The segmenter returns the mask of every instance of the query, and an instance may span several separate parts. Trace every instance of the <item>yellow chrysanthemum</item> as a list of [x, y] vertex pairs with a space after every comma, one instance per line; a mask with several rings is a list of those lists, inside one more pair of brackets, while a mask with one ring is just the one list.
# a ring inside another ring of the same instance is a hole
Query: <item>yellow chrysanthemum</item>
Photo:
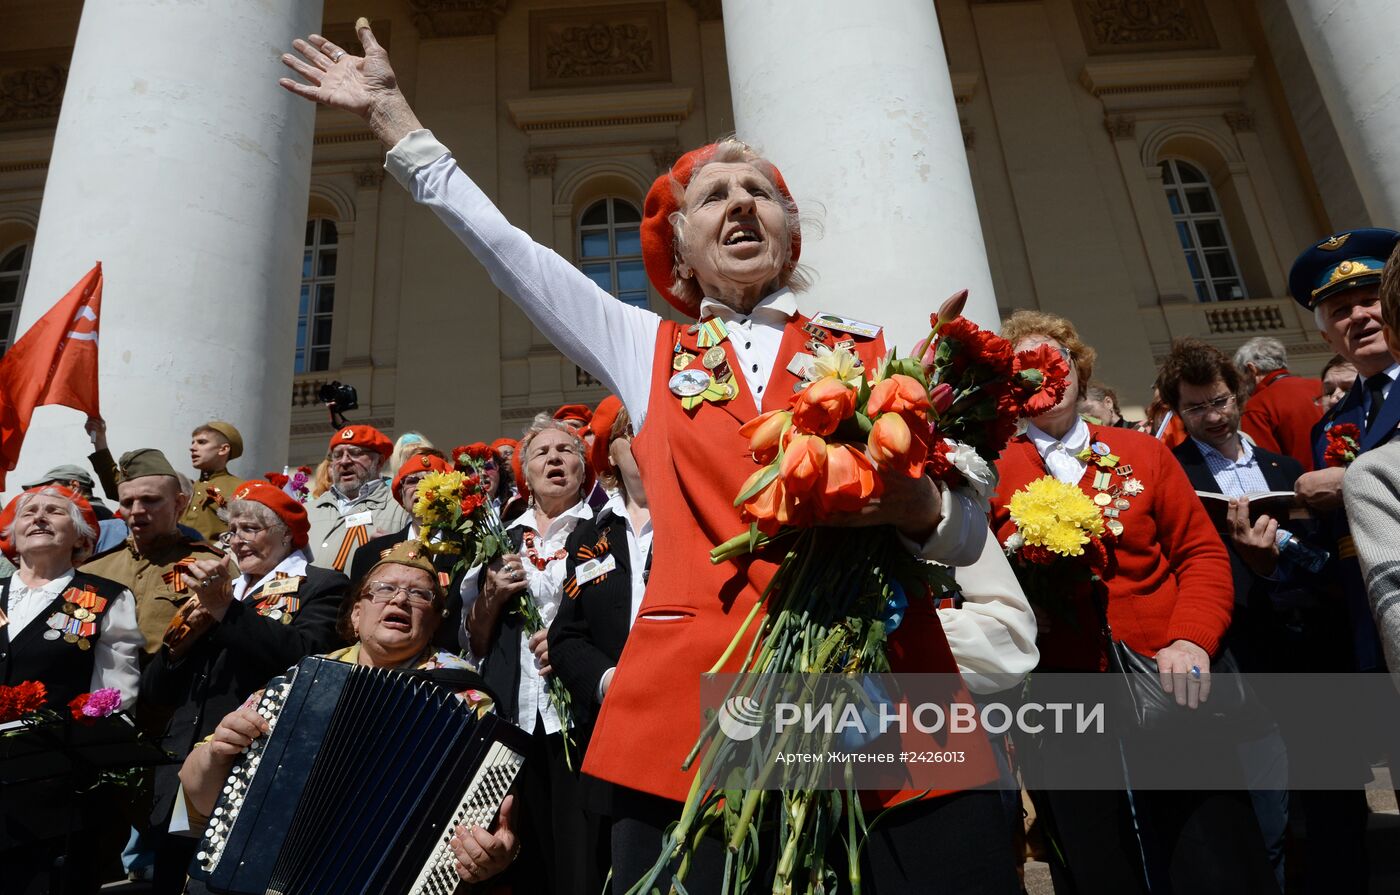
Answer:
[[461, 490], [466, 477], [463, 473], [455, 471], [430, 473], [423, 478], [418, 486], [414, 508], [414, 513], [421, 523], [428, 526], [442, 525], [451, 521], [454, 509], [459, 505]]
[[1027, 544], [1042, 547], [1062, 556], [1080, 556], [1090, 538], [1103, 535], [1104, 525], [1099, 508], [1077, 486], [1064, 483], [1049, 475], [1032, 482], [1012, 496], [1008, 504], [1009, 513]]
[[819, 343], [814, 349], [814, 359], [808, 370], [807, 378], [812, 381], [831, 376], [844, 382], [849, 386], [855, 388], [859, 387], [863, 373], [863, 366], [857, 355], [844, 348], [833, 349]]

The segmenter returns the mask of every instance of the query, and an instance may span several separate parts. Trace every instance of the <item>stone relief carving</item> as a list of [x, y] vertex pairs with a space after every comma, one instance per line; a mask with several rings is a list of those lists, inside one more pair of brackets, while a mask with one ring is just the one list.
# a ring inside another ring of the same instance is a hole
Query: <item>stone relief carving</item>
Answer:
[[1232, 133], [1251, 132], [1255, 130], [1255, 122], [1253, 113], [1242, 109], [1224, 112], [1223, 116]]
[[1200, 0], [1076, 0], [1076, 9], [1090, 53], [1170, 50], [1213, 47], [1216, 43], [1209, 18]]
[[536, 89], [670, 80], [669, 53], [664, 3], [647, 3], [633, 5], [567, 10], [542, 10], [531, 13], [531, 88]]
[[1105, 118], [1104, 122], [1105, 128], [1113, 141], [1128, 140], [1135, 138], [1135, 118], [1127, 115], [1113, 115]]
[[67, 66], [53, 64], [32, 68], [0, 71], [0, 122], [38, 121], [58, 117], [67, 77]]
[[552, 176], [557, 167], [557, 156], [550, 154], [533, 154], [526, 157], [525, 166], [528, 175], [532, 177], [545, 177]]
[[498, 23], [508, 7], [508, 0], [407, 0], [411, 21], [422, 37], [427, 38], [494, 35]]

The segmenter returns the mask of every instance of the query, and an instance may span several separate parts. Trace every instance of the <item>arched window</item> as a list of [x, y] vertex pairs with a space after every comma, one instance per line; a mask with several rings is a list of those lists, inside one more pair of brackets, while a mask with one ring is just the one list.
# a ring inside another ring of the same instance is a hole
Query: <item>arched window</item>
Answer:
[[1176, 230], [1198, 298], [1202, 301], [1242, 299], [1247, 297], [1218, 197], [1207, 176], [1198, 168], [1186, 162], [1169, 159], [1161, 162], [1162, 181]]
[[338, 236], [336, 223], [330, 219], [313, 218], [307, 221], [298, 311], [297, 343], [295, 361], [295, 373], [329, 370]]
[[13, 248], [0, 257], [0, 356], [4, 353], [13, 342], [26, 283], [31, 252], [31, 246], [27, 243]]
[[603, 289], [625, 302], [644, 308], [648, 307], [647, 279], [642, 258], [639, 227], [642, 215], [635, 206], [622, 199], [606, 198], [591, 204], [580, 217], [578, 231], [578, 256], [581, 270]]

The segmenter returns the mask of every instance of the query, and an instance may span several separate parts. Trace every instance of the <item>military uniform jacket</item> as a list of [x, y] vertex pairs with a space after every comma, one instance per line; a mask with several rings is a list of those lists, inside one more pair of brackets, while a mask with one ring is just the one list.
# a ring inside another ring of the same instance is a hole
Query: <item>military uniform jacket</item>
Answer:
[[316, 566], [343, 571], [349, 570], [356, 550], [375, 537], [400, 530], [408, 524], [409, 517], [402, 507], [394, 501], [390, 487], [382, 485], [358, 499], [343, 514], [334, 492], [329, 490], [313, 501], [307, 508], [310, 523], [309, 546]]
[[[305, 577], [290, 576], [278, 578], [232, 602], [222, 620], [207, 631], [179, 661], [172, 660], [168, 650], [161, 649], [142, 673], [141, 699], [171, 711], [161, 745], [182, 760], [199, 741], [213, 732], [220, 720], [271, 679], [306, 656], [326, 652], [342, 645], [336, 629], [339, 610], [349, 588], [348, 578], [337, 572], [308, 566]], [[157, 768], [152, 823], [161, 824], [167, 822], [178, 785], [178, 764]]]
[[177, 533], [161, 539], [144, 554], [139, 552], [130, 540], [91, 559], [78, 570], [115, 581], [132, 591], [136, 602], [137, 620], [145, 639], [144, 651], [147, 657], [159, 650], [167, 627], [178, 609], [192, 594], [186, 579], [188, 568], [196, 560], [224, 558], [224, 554], [212, 544]]
[[179, 522], [198, 531], [207, 539], [214, 541], [227, 530], [227, 522], [219, 517], [218, 511], [226, 505], [243, 481], [224, 470], [216, 473], [202, 475], [198, 481], [193, 483], [193, 493], [189, 505]]

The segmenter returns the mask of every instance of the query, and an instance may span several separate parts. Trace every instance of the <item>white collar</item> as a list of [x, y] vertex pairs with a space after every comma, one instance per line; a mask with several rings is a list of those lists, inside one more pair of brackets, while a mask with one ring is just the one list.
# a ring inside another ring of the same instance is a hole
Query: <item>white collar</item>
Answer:
[[715, 299], [708, 297], [702, 299], [700, 307], [699, 319], [703, 320], [709, 317], [716, 317], [728, 323], [753, 318], [770, 318], [787, 320], [798, 312], [796, 296], [789, 288], [785, 287], [771, 293], [755, 305], [749, 314], [743, 314]]
[[585, 499], [581, 500], [567, 510], [552, 519], [549, 527], [551, 531], [541, 532], [539, 530], [534, 505], [529, 506], [526, 510], [507, 525], [507, 529], [523, 527], [535, 532], [548, 540], [552, 531], [557, 529], [560, 523], [567, 519], [578, 521], [592, 519], [592, 512]]
[[71, 568], [41, 587], [35, 588], [25, 584], [17, 568], [12, 579], [12, 587], [22, 588], [29, 592], [56, 595], [68, 586], [75, 574], [75, 570]]
[[1042, 457], [1058, 446], [1062, 447], [1072, 455], [1076, 455], [1089, 446], [1090, 432], [1088, 425], [1082, 418], [1076, 418], [1076, 422], [1063, 439], [1057, 438], [1043, 431], [1032, 422], [1028, 422], [1026, 433]]
[[1215, 447], [1192, 436], [1191, 439], [1205, 458], [1213, 455], [1219, 457], [1221, 460], [1234, 466], [1247, 466], [1252, 465], [1254, 457], [1254, 451], [1249, 437], [1241, 432], [1241, 454], [1238, 460], [1232, 460]]

